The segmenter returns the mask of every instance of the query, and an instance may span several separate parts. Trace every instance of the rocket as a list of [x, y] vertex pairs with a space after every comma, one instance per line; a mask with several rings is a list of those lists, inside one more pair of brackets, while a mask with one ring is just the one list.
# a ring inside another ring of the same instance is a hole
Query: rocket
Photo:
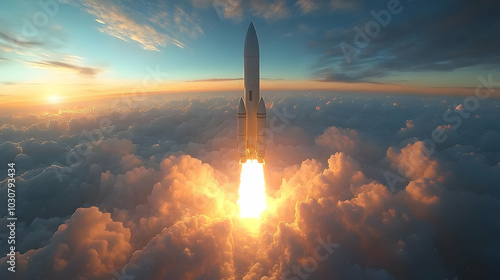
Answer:
[[247, 159], [256, 160], [260, 163], [264, 162], [266, 143], [266, 112], [265, 103], [262, 97], [260, 97], [260, 62], [259, 45], [257, 35], [253, 23], [250, 23], [246, 35], [244, 47], [244, 96], [240, 99], [237, 112], [238, 151], [241, 163], [245, 163]]

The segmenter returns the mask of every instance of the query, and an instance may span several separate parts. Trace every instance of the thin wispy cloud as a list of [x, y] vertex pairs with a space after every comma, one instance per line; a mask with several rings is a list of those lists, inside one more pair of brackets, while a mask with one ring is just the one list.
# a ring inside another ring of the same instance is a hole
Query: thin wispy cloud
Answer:
[[359, 3], [357, 1], [349, 0], [332, 0], [331, 3], [333, 10], [351, 10], [355, 9], [359, 7]]
[[0, 41], [3, 41], [12, 45], [23, 47], [27, 47], [38, 46], [42, 44], [41, 42], [37, 41], [28, 40], [24, 40], [10, 34], [0, 31]]
[[295, 5], [299, 7], [302, 12], [302, 13], [307, 14], [312, 11], [316, 9], [317, 7], [313, 1], [309, 0], [298, 0]]
[[221, 19], [227, 19], [232, 20], [235, 22], [239, 22], [243, 20], [243, 18], [250, 16], [263, 18], [269, 21], [283, 19], [289, 17], [291, 13], [289, 6], [286, 1], [282, 0], [275, 1], [265, 0], [255, 0], [251, 1], [237, 0], [193, 0], [192, 3], [195, 8], [213, 8]]
[[104, 71], [103, 69], [97, 68], [88, 67], [80, 66], [64, 62], [56, 61], [42, 61], [38, 62], [29, 62], [30, 67], [42, 68], [46, 68], [50, 69], [59, 70], [72, 71], [82, 76], [92, 77]]
[[160, 3], [156, 4], [151, 8], [154, 12], [148, 15], [119, 1], [105, 1], [89, 0], [85, 1], [67, 0], [65, 1], [80, 8], [94, 17], [96, 22], [100, 24], [98, 28], [99, 31], [127, 42], [136, 42], [145, 50], [158, 51], [169, 44], [177, 46], [181, 48], [185, 47], [185, 43], [183, 39], [185, 35], [194, 38], [204, 32], [191, 16], [184, 12], [183, 8], [165, 5]]
[[283, 0], [275, 1], [271, 1], [259, 0], [250, 2], [253, 12], [253, 14], [259, 16], [268, 20], [275, 20], [284, 18], [289, 16], [290, 13], [285, 1]]
[[350, 11], [358, 9], [360, 7], [360, 3], [358, 1], [350, 0], [322, 0], [318, 1], [312, 0], [298, 0], [295, 4], [300, 10], [304, 14], [308, 14], [312, 12], [319, 11], [325, 11], [329, 12], [336, 11], [334, 12]]

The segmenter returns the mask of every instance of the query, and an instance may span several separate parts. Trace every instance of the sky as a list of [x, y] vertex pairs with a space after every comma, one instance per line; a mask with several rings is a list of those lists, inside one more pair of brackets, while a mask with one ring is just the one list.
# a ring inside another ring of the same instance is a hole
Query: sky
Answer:
[[498, 72], [499, 56], [497, 31], [500, 26], [500, 21], [495, 13], [499, 5], [497, 1], [378, 1], [346, 0], [314, 1], [307, 0], [289, 1], [198, 0], [186, 1], [79, 1], [75, 0], [53, 1], [22, 1], [3, 1], [0, 5], [0, 65], [2, 72], [0, 79], [1, 103], [29, 101], [46, 102], [52, 95], [62, 99], [140, 92], [166, 92], [240, 90], [243, 71], [243, 44], [246, 30], [250, 22], [254, 22], [258, 34], [261, 51], [261, 73], [263, 89], [274, 90], [389, 91], [399, 93], [469, 94], [478, 83], [478, 76], [486, 76]]
[[[498, 1], [388, 1], [305, 1], [230, 0], [156, 1], [43, 0], [39, 1], [0, 1], [0, 279], [136, 280], [141, 279], [231, 280], [366, 279], [372, 280], [421, 279], [497, 279], [500, 274], [500, 101]], [[266, 207], [258, 219], [241, 217], [242, 168], [238, 158], [237, 107], [243, 92], [243, 44], [250, 21], [254, 23], [260, 43], [261, 65], [261, 93], [266, 107], [266, 152], [263, 170]], [[14, 192], [16, 205], [14, 213], [7, 207]], [[6, 229], [15, 214], [15, 231]], [[16, 273], [10, 272], [14, 256]]]

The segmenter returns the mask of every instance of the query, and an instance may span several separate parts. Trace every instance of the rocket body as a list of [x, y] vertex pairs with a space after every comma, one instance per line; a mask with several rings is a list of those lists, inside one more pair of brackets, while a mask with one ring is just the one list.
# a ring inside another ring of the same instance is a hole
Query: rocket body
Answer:
[[264, 100], [260, 96], [260, 60], [259, 45], [256, 32], [252, 22], [247, 31], [244, 48], [244, 97], [240, 99], [237, 115], [238, 117], [238, 150], [241, 162], [244, 163], [248, 159], [257, 159], [259, 163], [264, 162], [266, 143], [266, 110]]

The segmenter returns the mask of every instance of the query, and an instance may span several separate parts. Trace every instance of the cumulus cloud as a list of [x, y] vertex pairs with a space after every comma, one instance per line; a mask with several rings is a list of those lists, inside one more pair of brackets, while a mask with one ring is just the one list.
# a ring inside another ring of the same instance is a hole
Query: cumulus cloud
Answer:
[[[202, 278], [213, 279], [235, 279], [235, 270], [233, 260], [233, 248], [232, 225], [230, 219], [215, 220], [202, 216], [193, 216], [178, 222], [151, 239], [146, 247], [135, 253], [125, 268], [127, 274], [133, 275], [143, 279], [163, 278], [167, 275], [175, 279]], [[149, 267], [145, 267], [143, 263], [148, 263]]]
[[[457, 107], [462, 100], [455, 98], [371, 95], [274, 93], [267, 96], [269, 128], [265, 169], [268, 208], [257, 224], [238, 218], [237, 207], [240, 167], [237, 162], [235, 114], [238, 98], [232, 95], [151, 97], [133, 108], [92, 109], [51, 115], [20, 114], [7, 118], [0, 130], [0, 159], [8, 161], [14, 160], [18, 169], [17, 186], [18, 203], [17, 274], [18, 279], [111, 279], [117, 275], [139, 279], [345, 279], [443, 279], [494, 278], [499, 272], [497, 267], [500, 230], [496, 215], [500, 210], [500, 153], [497, 114], [500, 105], [496, 99], [484, 104], [475, 112], [481, 117], [464, 119], [460, 127], [454, 129], [443, 117], [443, 112]], [[436, 127], [449, 137], [442, 143], [428, 144]], [[0, 273], [4, 276], [7, 265], [5, 257], [0, 260]], [[5, 188], [2, 184], [1, 200], [7, 200]], [[2, 255], [9, 250], [2, 242]], [[6, 175], [6, 163], [0, 167]]]
[[51, 238], [48, 245], [37, 250], [31, 250], [18, 257], [18, 273], [16, 277], [27, 279], [41, 278], [88, 279], [106, 279], [110, 271], [122, 266], [128, 258], [131, 252], [131, 247], [129, 243], [130, 235], [130, 230], [126, 228], [120, 223], [112, 220], [109, 213], [102, 213], [95, 207], [78, 209], [65, 223], [61, 225]]

